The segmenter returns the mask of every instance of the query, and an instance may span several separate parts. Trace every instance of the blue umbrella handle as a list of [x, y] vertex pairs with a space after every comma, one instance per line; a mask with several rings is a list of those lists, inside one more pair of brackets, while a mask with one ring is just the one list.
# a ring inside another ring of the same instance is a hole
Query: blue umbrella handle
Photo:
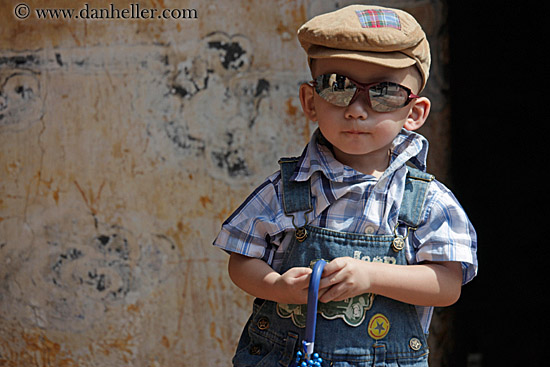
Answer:
[[307, 316], [306, 323], [306, 337], [303, 343], [305, 355], [309, 356], [313, 353], [315, 337], [317, 314], [318, 297], [320, 280], [325, 266], [327, 264], [325, 260], [319, 259], [314, 265], [310, 280], [308, 294]]

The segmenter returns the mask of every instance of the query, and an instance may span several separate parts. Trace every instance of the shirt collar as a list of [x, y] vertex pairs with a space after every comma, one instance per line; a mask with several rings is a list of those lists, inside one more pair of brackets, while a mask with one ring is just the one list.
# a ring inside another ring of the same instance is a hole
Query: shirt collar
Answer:
[[[336, 182], [354, 182], [368, 180], [372, 180], [373, 176], [364, 174], [357, 171], [350, 167], [343, 164], [336, 160], [329, 146], [319, 129], [316, 129], [299, 160], [298, 166], [291, 180], [300, 181], [305, 181], [311, 178], [314, 173], [318, 171], [325, 175], [330, 180]], [[408, 162], [420, 170], [425, 171], [428, 148], [428, 142], [422, 135], [408, 130], [402, 129], [393, 142], [391, 150], [392, 153], [390, 165], [378, 181], [382, 182], [389, 178], [394, 172]]]

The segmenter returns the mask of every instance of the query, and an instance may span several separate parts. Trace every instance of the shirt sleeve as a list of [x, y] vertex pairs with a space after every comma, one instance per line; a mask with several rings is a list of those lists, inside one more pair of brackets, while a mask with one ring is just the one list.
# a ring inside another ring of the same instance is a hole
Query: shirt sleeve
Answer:
[[279, 201], [277, 184], [280, 180], [280, 173], [271, 176], [258, 187], [223, 224], [221, 230], [213, 244], [223, 250], [261, 259], [270, 264], [277, 246], [270, 239], [284, 231], [285, 216]]
[[451, 191], [438, 181], [433, 181], [427, 198], [424, 223], [414, 232], [413, 245], [416, 249], [416, 261], [456, 261], [462, 263], [464, 285], [475, 277], [477, 273], [477, 236], [474, 228], [467, 215]]

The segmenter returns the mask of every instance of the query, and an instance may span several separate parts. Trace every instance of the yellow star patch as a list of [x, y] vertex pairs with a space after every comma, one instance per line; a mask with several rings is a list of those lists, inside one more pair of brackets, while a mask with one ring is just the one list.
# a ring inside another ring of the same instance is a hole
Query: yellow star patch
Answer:
[[368, 332], [369, 336], [376, 340], [382, 339], [388, 334], [390, 327], [390, 323], [386, 316], [380, 313], [373, 315], [368, 324]]

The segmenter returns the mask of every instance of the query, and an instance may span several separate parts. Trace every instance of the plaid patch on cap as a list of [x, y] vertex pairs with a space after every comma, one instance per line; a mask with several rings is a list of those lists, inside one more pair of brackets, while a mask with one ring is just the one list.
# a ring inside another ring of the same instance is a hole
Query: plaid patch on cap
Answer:
[[401, 24], [398, 16], [395, 12], [391, 10], [381, 9], [368, 9], [366, 10], [356, 10], [356, 12], [362, 27], [365, 28], [378, 28], [387, 27], [394, 28], [400, 30], [401, 28]]

